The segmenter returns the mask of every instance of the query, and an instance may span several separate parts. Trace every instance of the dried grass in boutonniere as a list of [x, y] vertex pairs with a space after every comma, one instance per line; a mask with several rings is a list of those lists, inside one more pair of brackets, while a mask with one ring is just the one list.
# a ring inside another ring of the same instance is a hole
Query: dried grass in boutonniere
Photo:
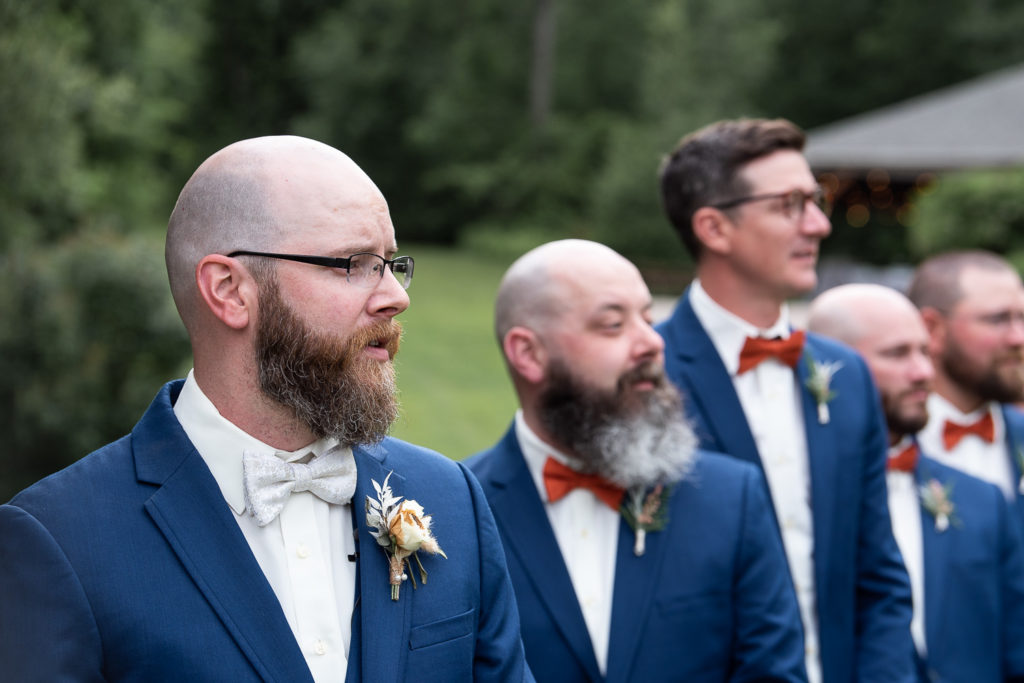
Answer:
[[[383, 548], [389, 559], [389, 579], [391, 586], [391, 597], [393, 601], [398, 601], [401, 582], [412, 575], [410, 558], [415, 559], [423, 585], [427, 583], [427, 573], [416, 552], [421, 550], [447, 558], [430, 531], [432, 518], [424, 513], [423, 508], [414, 500], [402, 500], [402, 496], [394, 496], [388, 482], [392, 473], [388, 473], [382, 485], [371, 479], [378, 496], [376, 500], [367, 495], [365, 506], [367, 524], [371, 534]], [[412, 585], [416, 589], [416, 580], [412, 577]], [[411, 571], [407, 575], [406, 566]]]
[[834, 399], [838, 394], [829, 387], [834, 374], [844, 365], [841, 361], [829, 362], [818, 362], [805, 353], [808, 375], [805, 385], [816, 400], [819, 424], [828, 424], [830, 420], [828, 402]]
[[941, 482], [934, 478], [918, 488], [922, 505], [935, 519], [935, 528], [937, 532], [944, 532], [949, 526], [951, 522], [955, 525], [960, 525], [959, 520], [954, 516], [955, 509], [951, 499], [952, 484], [944, 486]]
[[658, 484], [645, 496], [646, 487], [637, 487], [629, 490], [620, 510], [625, 520], [633, 530], [635, 534], [634, 554], [638, 557], [644, 555], [646, 535], [647, 531], [659, 531], [666, 526], [668, 519], [668, 501], [671, 491], [671, 487], [667, 487], [662, 484]]

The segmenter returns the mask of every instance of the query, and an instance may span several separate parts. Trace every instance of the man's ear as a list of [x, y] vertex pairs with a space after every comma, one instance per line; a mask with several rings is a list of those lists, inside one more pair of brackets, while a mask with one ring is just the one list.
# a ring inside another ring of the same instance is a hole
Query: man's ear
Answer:
[[208, 309], [227, 326], [234, 329], [242, 329], [249, 324], [255, 311], [257, 289], [253, 278], [239, 261], [219, 254], [209, 254], [198, 262], [196, 269], [196, 279], [199, 292]]
[[934, 356], [941, 352], [945, 348], [947, 331], [946, 318], [937, 308], [925, 306], [919, 310], [929, 336], [929, 347], [930, 353]]
[[509, 366], [519, 375], [529, 382], [538, 385], [545, 377], [548, 357], [546, 350], [537, 334], [532, 330], [525, 327], [517, 326], [510, 329], [505, 335], [502, 346]]
[[721, 210], [705, 206], [697, 210], [692, 217], [692, 225], [694, 234], [702, 248], [714, 253], [723, 254], [729, 253], [731, 246], [729, 235], [732, 224]]

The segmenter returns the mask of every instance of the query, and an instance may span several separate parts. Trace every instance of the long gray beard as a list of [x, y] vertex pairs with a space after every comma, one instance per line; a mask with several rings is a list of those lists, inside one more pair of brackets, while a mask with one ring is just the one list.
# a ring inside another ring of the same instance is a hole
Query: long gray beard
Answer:
[[[541, 398], [543, 426], [557, 442], [570, 451], [566, 454], [579, 471], [599, 475], [627, 489], [674, 483], [683, 479], [691, 470], [697, 454], [698, 439], [683, 415], [681, 395], [665, 377], [660, 365], [651, 364], [640, 367], [621, 378], [617, 389], [609, 392], [592, 389], [574, 379], [564, 363], [556, 362], [551, 365], [549, 386]], [[657, 385], [652, 391], [640, 393], [629, 390], [630, 379], [646, 378]]]

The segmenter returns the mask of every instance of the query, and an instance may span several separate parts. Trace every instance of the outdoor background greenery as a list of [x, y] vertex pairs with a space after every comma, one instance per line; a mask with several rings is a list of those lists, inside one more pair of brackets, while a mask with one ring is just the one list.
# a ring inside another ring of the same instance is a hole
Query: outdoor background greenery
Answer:
[[[660, 214], [655, 181], [659, 159], [685, 133], [720, 117], [785, 116], [808, 129], [1024, 60], [1024, 4], [1009, 0], [974, 3], [907, 0], [646, 0], [630, 2], [458, 0], [441, 5], [410, 0], [0, 0], [0, 428], [0, 498], [128, 430], [162, 382], [189, 368], [187, 343], [167, 294], [161, 254], [163, 228], [180, 187], [203, 158], [232, 141], [258, 135], [292, 133], [318, 138], [347, 152], [372, 176], [389, 199], [400, 242], [421, 249], [405, 348], [399, 359], [405, 414], [395, 432], [459, 457], [493, 442], [510, 417], [513, 401], [490, 330], [490, 298], [505, 264], [532, 243], [573, 235], [607, 242], [641, 264], [653, 287], [676, 293], [686, 280], [690, 263]], [[1024, 252], [1024, 174], [972, 173], [942, 181], [917, 203], [911, 229], [850, 231], [839, 222], [823, 253], [879, 263], [913, 260], [946, 246], [985, 246], [1019, 258]]]

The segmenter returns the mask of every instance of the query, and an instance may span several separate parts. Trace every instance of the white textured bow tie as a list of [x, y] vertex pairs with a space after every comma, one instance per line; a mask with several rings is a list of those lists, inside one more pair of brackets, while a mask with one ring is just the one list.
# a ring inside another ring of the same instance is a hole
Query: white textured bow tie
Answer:
[[350, 502], [356, 487], [356, 466], [350, 449], [338, 446], [311, 460], [309, 464], [289, 463], [272, 454], [247, 451], [243, 453], [243, 480], [246, 506], [260, 527], [264, 527], [277, 517], [293, 492], [309, 491], [328, 503], [345, 504]]

